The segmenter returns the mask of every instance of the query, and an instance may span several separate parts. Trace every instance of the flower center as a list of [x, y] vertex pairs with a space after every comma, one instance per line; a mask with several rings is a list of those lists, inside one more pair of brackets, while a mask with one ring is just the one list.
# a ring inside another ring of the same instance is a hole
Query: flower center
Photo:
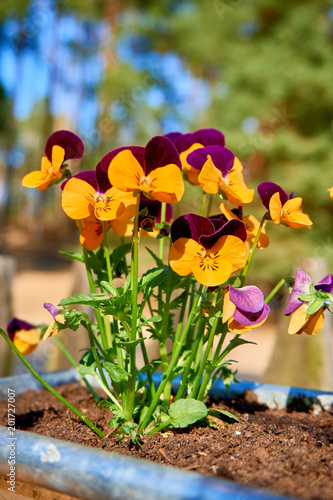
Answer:
[[108, 203], [110, 199], [110, 198], [101, 193], [96, 193], [94, 197], [94, 199], [95, 205], [100, 206], [102, 206]]
[[209, 250], [205, 249], [204, 248], [201, 254], [201, 261], [200, 266], [202, 270], [207, 270], [205, 269], [210, 268], [213, 270], [217, 270], [218, 268], [218, 264], [216, 261], [217, 253], [212, 254]]
[[149, 176], [142, 176], [140, 180], [140, 184], [144, 187], [148, 187], [151, 183], [151, 180]]

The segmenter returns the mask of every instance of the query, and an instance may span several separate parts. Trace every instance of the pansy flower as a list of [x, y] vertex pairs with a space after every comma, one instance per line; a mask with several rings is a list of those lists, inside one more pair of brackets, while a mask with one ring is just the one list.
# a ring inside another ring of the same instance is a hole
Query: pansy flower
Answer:
[[41, 166], [41, 170], [31, 172], [24, 177], [21, 184], [25, 187], [36, 188], [37, 186], [40, 191], [44, 190], [52, 184], [56, 183], [62, 179], [66, 167], [65, 162], [71, 159], [78, 159], [82, 157], [84, 150], [84, 145], [80, 138], [72, 132], [64, 130], [60, 130], [52, 134], [47, 141], [45, 149], [45, 155], [42, 159]]
[[223, 307], [223, 313], [222, 318], [223, 322], [227, 322], [229, 331], [235, 333], [242, 334], [262, 325], [266, 320], [270, 310], [269, 306], [264, 301], [264, 297], [261, 291], [255, 286], [246, 286], [242, 288], [234, 288], [230, 285], [228, 285], [224, 296]]
[[225, 139], [223, 134], [218, 130], [211, 128], [197, 130], [192, 133], [183, 134], [176, 132], [172, 132], [168, 134], [165, 134], [174, 144], [179, 152], [184, 172], [185, 172], [187, 180], [192, 184], [199, 185], [198, 177], [200, 172], [189, 164], [187, 160], [188, 155], [197, 149], [212, 145], [216, 145], [225, 146]]
[[195, 169], [199, 171], [198, 182], [205, 193], [212, 194], [223, 192], [230, 203], [239, 206], [249, 203], [253, 200], [254, 190], [246, 187], [242, 174], [243, 166], [237, 157], [228, 149], [222, 146], [213, 145], [198, 149], [189, 154], [186, 161]]
[[171, 268], [181, 276], [193, 275], [199, 283], [208, 286], [217, 286], [227, 281], [232, 273], [244, 267], [247, 259], [247, 252], [245, 244], [246, 236], [246, 230], [244, 224], [238, 220], [231, 220], [217, 229], [218, 220], [213, 221], [207, 218], [193, 214], [187, 214], [176, 219], [171, 226], [171, 237], [173, 244], [170, 250], [169, 259]]
[[39, 328], [27, 322], [14, 317], [7, 325], [7, 333], [9, 337], [20, 352], [24, 355], [29, 355], [35, 350], [39, 343], [41, 339], [41, 333]]
[[331, 199], [333, 199], [333, 187], [330, 188], [326, 190], [329, 192]]
[[110, 152], [101, 161], [102, 168], [108, 173], [109, 180], [111, 184], [120, 190], [126, 192], [135, 193], [140, 191], [146, 196], [161, 202], [172, 203], [178, 202], [181, 198], [184, 192], [184, 184], [182, 176], [182, 167], [178, 152], [173, 144], [168, 138], [160, 136], [156, 136], [147, 143], [146, 147], [136, 147], [120, 148]]
[[77, 220], [85, 219], [89, 217], [93, 214], [98, 221], [109, 221], [118, 217], [123, 214], [126, 208], [130, 207], [128, 217], [133, 216], [135, 212], [135, 199], [131, 193], [126, 194], [111, 185], [109, 180], [99, 163], [95, 170], [82, 172], [72, 177], [62, 185], [63, 192], [62, 195], [62, 206], [66, 214], [71, 218]]
[[60, 330], [56, 325], [56, 323], [61, 324], [59, 325], [64, 325], [66, 324], [66, 320], [62, 314], [63, 310], [57, 307], [50, 303], [44, 303], [44, 308], [52, 315], [53, 319], [46, 331], [43, 337], [43, 340], [47, 340], [50, 337], [58, 334]]
[[[248, 243], [253, 244], [257, 235], [260, 226], [260, 222], [252, 215], [248, 215], [240, 218], [232, 210], [228, 209], [224, 203], [220, 203], [220, 209], [223, 214], [227, 220], [230, 220], [239, 218], [245, 225], [247, 233], [247, 239]], [[257, 246], [259, 248], [266, 248], [269, 244], [269, 239], [267, 235], [264, 227], [262, 227], [261, 230]]]
[[264, 182], [259, 184], [257, 190], [260, 197], [264, 205], [269, 211], [270, 216], [273, 222], [278, 225], [282, 223], [293, 228], [310, 228], [313, 224], [308, 215], [302, 212], [302, 198], [293, 196], [293, 192], [289, 197], [286, 192], [281, 187], [274, 183], [270, 182]]
[[290, 295], [286, 308], [285, 315], [290, 316], [290, 321], [288, 329], [288, 334], [300, 334], [303, 332], [309, 335], [315, 335], [321, 330], [324, 320], [324, 311], [332, 301], [333, 281], [333, 275], [329, 274], [315, 285], [312, 284], [312, 280], [306, 273], [299, 269], [297, 269], [293, 288]]

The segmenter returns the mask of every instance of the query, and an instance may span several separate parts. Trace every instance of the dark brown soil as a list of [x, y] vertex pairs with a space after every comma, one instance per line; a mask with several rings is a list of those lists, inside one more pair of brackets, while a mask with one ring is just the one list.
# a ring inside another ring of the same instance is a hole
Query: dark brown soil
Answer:
[[[112, 429], [107, 425], [111, 415], [109, 410], [97, 407], [84, 388], [72, 384], [68, 386], [58, 387], [58, 391], [75, 405], [107, 435], [104, 439], [100, 439], [73, 414], [45, 390], [36, 394], [31, 390], [16, 399], [16, 428], [60, 439], [157, 462], [167, 465], [234, 480], [241, 483], [304, 499], [325, 500], [333, 500], [333, 412], [321, 412], [317, 415], [303, 408], [291, 408], [286, 411], [272, 410], [258, 403], [254, 394], [249, 392], [242, 398], [236, 398], [229, 401], [210, 400], [209, 405], [230, 411], [240, 419], [240, 423], [226, 424], [222, 422], [216, 430], [204, 424], [193, 426], [185, 430], [160, 433], [144, 437], [142, 447], [134, 446], [127, 438], [118, 443], [116, 435], [111, 435]], [[0, 425], [6, 425], [7, 413], [7, 402], [0, 402]]]

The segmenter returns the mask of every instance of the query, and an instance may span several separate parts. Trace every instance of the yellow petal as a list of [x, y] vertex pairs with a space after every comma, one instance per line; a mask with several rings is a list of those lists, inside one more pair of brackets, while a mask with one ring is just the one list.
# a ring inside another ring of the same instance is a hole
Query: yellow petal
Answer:
[[314, 314], [310, 316], [308, 321], [304, 329], [304, 332], [309, 335], [315, 335], [322, 329], [324, 321], [324, 308], [322, 308]]
[[235, 304], [231, 301], [229, 295], [230, 295], [229, 290], [225, 292], [225, 293], [223, 301], [223, 307], [222, 320], [224, 323], [230, 319], [233, 315], [236, 309], [236, 308]]
[[283, 205], [281, 218], [287, 225], [293, 228], [309, 228], [312, 226], [312, 222], [307, 214], [303, 213], [301, 210], [302, 198], [298, 197], [289, 200]]
[[216, 194], [219, 192], [219, 188], [222, 180], [222, 174], [220, 170], [215, 167], [210, 156], [208, 154], [207, 160], [203, 166], [198, 177], [198, 181], [203, 191], [209, 194]]
[[134, 227], [134, 223], [130, 220], [125, 221], [121, 220], [121, 217], [110, 221], [110, 224], [114, 233], [121, 237], [131, 237], [133, 234]]
[[22, 182], [22, 186], [32, 188], [34, 188], [38, 187], [40, 191], [45, 190], [54, 177], [51, 175], [46, 171], [38, 170], [40, 171], [34, 171], [29, 173], [25, 176], [23, 177]]
[[13, 343], [23, 355], [27, 355], [33, 352], [36, 348], [41, 339], [41, 333], [36, 329], [32, 329], [30, 330], [21, 330], [15, 333]]
[[221, 203], [220, 205], [220, 209], [223, 214], [227, 219], [228, 220], [236, 219], [237, 217], [229, 208], [228, 209], [224, 203]]
[[242, 206], [251, 202], [252, 202], [254, 195], [254, 189], [248, 189], [244, 182], [242, 173], [233, 167], [233, 169], [226, 175], [224, 179], [222, 178], [220, 185], [220, 189], [224, 192], [229, 202], [233, 204], [238, 206]]
[[150, 179], [150, 184], [145, 188], [141, 185], [141, 190], [150, 194], [158, 201], [168, 203], [173, 203], [177, 202], [182, 198], [184, 191], [184, 182], [180, 168], [174, 164], [169, 164], [169, 165], [152, 170], [149, 174], [148, 179]]
[[282, 204], [281, 201], [279, 192], [275, 192], [270, 199], [269, 204], [269, 210], [271, 218], [274, 223], [279, 225], [281, 221]]
[[73, 177], [66, 183], [62, 193], [62, 206], [64, 211], [70, 218], [78, 220], [87, 218], [91, 213], [91, 207], [95, 206], [94, 198], [96, 191], [90, 184], [83, 180]]
[[193, 260], [197, 255], [201, 255], [204, 250], [204, 248], [198, 243], [195, 240], [187, 238], [178, 238], [173, 244], [170, 250], [169, 256], [169, 260], [170, 266], [178, 275], [182, 276], [186, 276], [192, 273], [191, 264]]
[[306, 313], [307, 307], [308, 307], [308, 303], [304, 303], [294, 311], [291, 315], [290, 321], [288, 329], [288, 334], [295, 334], [302, 333], [309, 319], [309, 317]]
[[198, 177], [199, 175], [199, 170], [196, 169], [187, 163], [187, 156], [192, 152], [198, 149], [203, 148], [203, 145], [199, 143], [194, 143], [191, 147], [181, 153], [180, 154], [180, 159], [182, 163], [182, 166], [186, 174], [186, 177], [189, 182], [194, 185], [199, 185]]
[[65, 150], [61, 147], [57, 145], [52, 146], [52, 166], [54, 171], [55, 177], [59, 179], [62, 177], [62, 173], [60, 171], [62, 165], [64, 161], [65, 155]]
[[117, 188], [111, 188], [106, 191], [102, 197], [102, 201], [95, 203], [94, 212], [97, 219], [103, 221], [110, 221], [116, 218], [121, 215], [125, 211], [125, 206], [119, 198], [118, 196], [119, 190], [113, 191]]
[[230, 276], [232, 272], [232, 264], [228, 260], [220, 259], [205, 258], [197, 256], [191, 261], [191, 267], [193, 274], [198, 282], [206, 286], [217, 286], [225, 282]]
[[[247, 241], [252, 244], [253, 244], [257, 234], [260, 224], [258, 220], [252, 215], [248, 215], [250, 216], [244, 216], [242, 219], [246, 227], [247, 233]], [[266, 248], [269, 244], [269, 239], [267, 236], [264, 228], [262, 228], [261, 231], [259, 238], [257, 247], [260, 248]]]
[[333, 200], [333, 187], [329, 188], [327, 190], [330, 194], [330, 196]]
[[140, 164], [136, 159], [130, 150], [126, 149], [118, 153], [111, 161], [108, 170], [108, 175], [111, 185], [123, 191], [127, 192], [131, 191], [135, 191], [140, 188], [140, 181], [144, 176], [144, 172]]
[[247, 259], [247, 251], [245, 243], [239, 238], [235, 236], [231, 235], [227, 235], [220, 238], [213, 246], [209, 252], [213, 254], [217, 253], [217, 258], [219, 258], [230, 262], [232, 268], [232, 272], [240, 269], [244, 267]]
[[103, 233], [102, 224], [99, 220], [95, 222], [92, 222], [87, 224], [82, 230], [80, 234], [80, 243], [88, 250], [94, 251], [102, 244], [103, 240]]

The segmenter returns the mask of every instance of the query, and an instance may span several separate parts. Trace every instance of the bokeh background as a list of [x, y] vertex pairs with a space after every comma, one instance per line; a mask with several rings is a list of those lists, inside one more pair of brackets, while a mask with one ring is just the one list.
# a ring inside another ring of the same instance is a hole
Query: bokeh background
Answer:
[[[21, 188], [21, 178], [30, 171], [38, 169], [47, 137], [57, 129], [69, 129], [81, 136], [86, 146], [80, 169], [93, 169], [104, 153], [123, 145], [144, 145], [152, 136], [174, 131], [187, 132], [206, 127], [215, 127], [225, 134], [226, 144], [245, 164], [246, 184], [254, 189], [260, 181], [269, 180], [278, 183], [288, 192], [294, 191], [303, 198], [303, 209], [315, 223], [311, 231], [269, 226], [270, 247], [258, 255], [249, 277], [266, 292], [283, 276], [293, 275], [300, 266], [317, 281], [333, 269], [333, 204], [326, 190], [333, 185], [332, 117], [333, 112], [333, 2], [329, 0], [296, 0], [292, 2], [229, 0], [142, 1], [120, 0], [13, 0], [0, 4], [0, 249], [2, 261], [0, 307], [2, 327], [13, 313], [33, 322], [48, 321], [41, 304], [45, 301], [58, 301], [78, 285], [77, 272], [59, 256], [58, 250], [76, 248], [78, 240], [72, 221], [67, 220], [60, 207], [60, 189], [41, 191]], [[270, 322], [258, 338], [258, 360], [254, 348], [240, 360], [240, 374], [262, 380], [325, 388], [332, 386], [332, 321], [327, 320], [324, 332], [319, 339], [305, 336], [287, 339], [285, 320], [280, 320], [286, 300], [285, 293], [280, 293], [273, 304]], [[189, 210], [201, 195], [190, 187], [180, 210]], [[257, 195], [251, 208], [259, 219], [263, 209]], [[1, 369], [8, 372], [11, 356], [7, 352]], [[58, 361], [51, 368], [62, 365]]]

